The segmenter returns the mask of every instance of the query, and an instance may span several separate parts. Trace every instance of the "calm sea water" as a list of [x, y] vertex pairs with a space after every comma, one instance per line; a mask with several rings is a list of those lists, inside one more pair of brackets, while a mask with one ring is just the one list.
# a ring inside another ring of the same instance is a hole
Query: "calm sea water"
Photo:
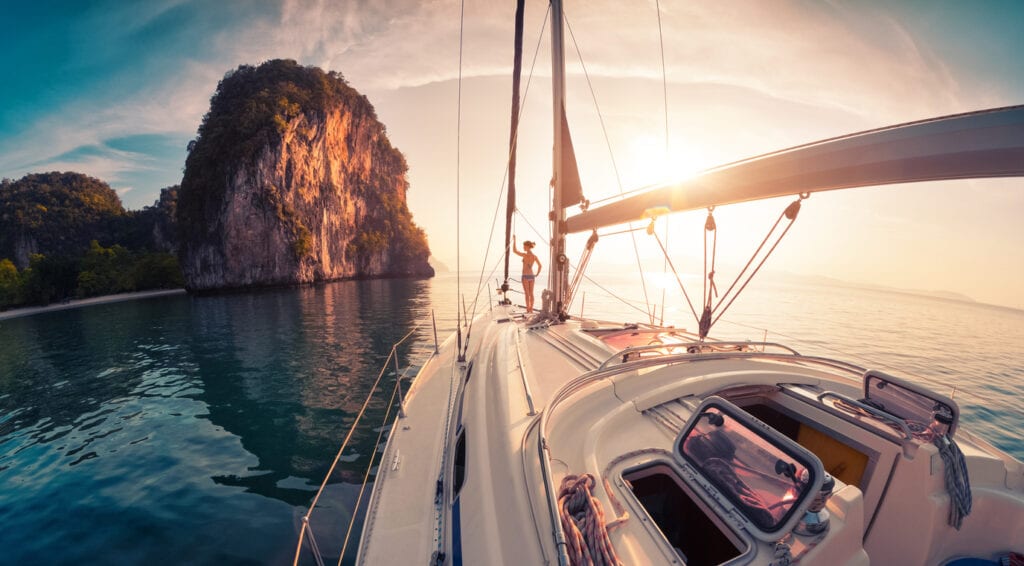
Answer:
[[[0, 322], [0, 564], [145, 563], [234, 564], [291, 564], [300, 520], [393, 345], [411, 331], [412, 338], [398, 348], [401, 372], [432, 350], [433, 330], [420, 324], [436, 309], [441, 340], [455, 327], [456, 277], [444, 274], [430, 281], [348, 281], [316, 287], [209, 297], [176, 296], [87, 307]], [[956, 388], [965, 424], [1023, 460], [1024, 312], [881, 292], [824, 287], [769, 284], [748, 290], [718, 326], [720, 337], [765, 338], [790, 344], [803, 353], [830, 355], [929, 381], [942, 392]], [[371, 456], [379, 453], [378, 433], [390, 406], [387, 399], [376, 399], [334, 476], [313, 520], [333, 533], [319, 537], [323, 551], [336, 557]], [[590, 286], [583, 307], [586, 313], [608, 309], [624, 321], [646, 320], [644, 315]], [[667, 318], [685, 325], [689, 310], [668, 294]], [[464, 279], [467, 311], [478, 278]], [[389, 394], [396, 378], [390, 368], [382, 378]], [[345, 562], [351, 563], [356, 542], [352, 541]], [[625, 282], [608, 288], [627, 294]]]

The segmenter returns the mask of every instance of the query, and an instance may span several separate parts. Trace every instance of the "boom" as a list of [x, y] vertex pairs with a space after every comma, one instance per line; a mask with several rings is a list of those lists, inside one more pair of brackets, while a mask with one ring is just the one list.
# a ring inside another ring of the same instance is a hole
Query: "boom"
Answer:
[[581, 213], [566, 220], [566, 231], [571, 234], [642, 219], [652, 213], [676, 212], [802, 193], [891, 184], [956, 179], [1024, 176], [1024, 105], [941, 117], [858, 133], [804, 145], [738, 162], [707, 171], [696, 177], [679, 183], [668, 185]]

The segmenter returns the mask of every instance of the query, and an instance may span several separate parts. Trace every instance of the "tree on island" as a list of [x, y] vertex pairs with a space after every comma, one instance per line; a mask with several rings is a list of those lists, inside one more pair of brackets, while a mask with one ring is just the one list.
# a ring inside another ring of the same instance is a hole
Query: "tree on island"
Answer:
[[182, 287], [183, 283], [176, 257], [174, 215], [177, 187], [164, 188], [157, 203], [140, 211], [126, 211], [115, 191], [101, 181], [78, 172], [29, 174], [16, 182], [5, 178], [0, 184], [0, 309], [26, 305], [42, 305], [55, 301], [146, 289]]

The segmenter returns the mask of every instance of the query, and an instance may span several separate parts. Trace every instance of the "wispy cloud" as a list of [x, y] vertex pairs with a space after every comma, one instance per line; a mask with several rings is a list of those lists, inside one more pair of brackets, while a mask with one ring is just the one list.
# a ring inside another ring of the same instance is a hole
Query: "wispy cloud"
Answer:
[[[208, 50], [180, 58], [164, 52], [136, 62], [137, 72], [150, 78], [142, 87], [123, 90], [111, 83], [109, 91], [53, 108], [16, 139], [0, 139], [0, 174], [12, 176], [38, 163], [59, 164], [57, 156], [119, 136], [146, 133], [193, 136], [219, 78], [236, 65], [283, 57], [340, 71], [361, 91], [393, 91], [452, 80], [459, 75], [460, 3], [455, 0], [416, 2], [398, 0], [335, 2], [324, 0], [282, 0], [278, 7], [230, 19], [227, 25], [201, 30]], [[668, 80], [676, 85], [699, 84], [725, 85], [760, 93], [764, 96], [857, 116], [872, 125], [967, 109], [988, 103], [994, 95], [961, 82], [950, 68], [902, 24], [881, 9], [795, 2], [661, 3]], [[568, 4], [568, 18], [590, 73], [594, 76], [661, 79], [656, 13], [653, 3], [632, 4], [601, 0]], [[497, 6], [489, 2], [471, 2], [466, 6], [463, 51], [463, 77], [505, 75], [511, 65], [511, 6]], [[86, 28], [126, 40], [172, 14], [202, 12], [204, 5], [186, 0], [165, 0], [93, 14]], [[115, 155], [87, 164], [95, 176], [140, 167], [138, 155]], [[527, 57], [531, 56], [548, 5], [532, 1], [527, 9]], [[578, 71], [573, 47], [569, 48], [570, 66]], [[181, 21], [205, 22], [201, 17]]]
[[[940, 60], [919, 45], [910, 32], [885, 13], [861, 7], [857, 10], [830, 7], [823, 4], [767, 3], [749, 2], [738, 8], [734, 3], [697, 3], [666, 6], [662, 15], [668, 80], [675, 82], [727, 84], [758, 91], [770, 97], [881, 118], [885, 121], [907, 117], [907, 110], [920, 116], [956, 110], [958, 102], [952, 95], [961, 89]], [[588, 8], [574, 22], [575, 34], [592, 73], [619, 76], [661, 77], [656, 16], [653, 5], [646, 16], [620, 7], [609, 19]]]

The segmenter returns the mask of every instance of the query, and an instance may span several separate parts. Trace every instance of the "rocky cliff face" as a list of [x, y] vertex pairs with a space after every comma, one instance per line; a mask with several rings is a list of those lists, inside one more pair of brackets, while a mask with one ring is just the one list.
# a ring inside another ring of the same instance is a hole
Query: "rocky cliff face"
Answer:
[[271, 61], [257, 68], [244, 67], [224, 77], [195, 143], [191, 145], [178, 203], [178, 230], [181, 241], [180, 260], [187, 288], [198, 291], [256, 286], [296, 284], [347, 278], [433, 276], [425, 234], [413, 224], [406, 203], [407, 182], [405, 158], [391, 146], [368, 101], [348, 86], [339, 75], [299, 66], [291, 61]]
[[143, 214], [148, 214], [148, 235], [152, 241], [151, 248], [162, 252], [175, 253], [179, 248], [179, 239], [177, 225], [177, 214], [176, 210], [178, 197], [179, 186], [172, 186], [161, 190], [159, 198], [153, 205], [144, 210]]

